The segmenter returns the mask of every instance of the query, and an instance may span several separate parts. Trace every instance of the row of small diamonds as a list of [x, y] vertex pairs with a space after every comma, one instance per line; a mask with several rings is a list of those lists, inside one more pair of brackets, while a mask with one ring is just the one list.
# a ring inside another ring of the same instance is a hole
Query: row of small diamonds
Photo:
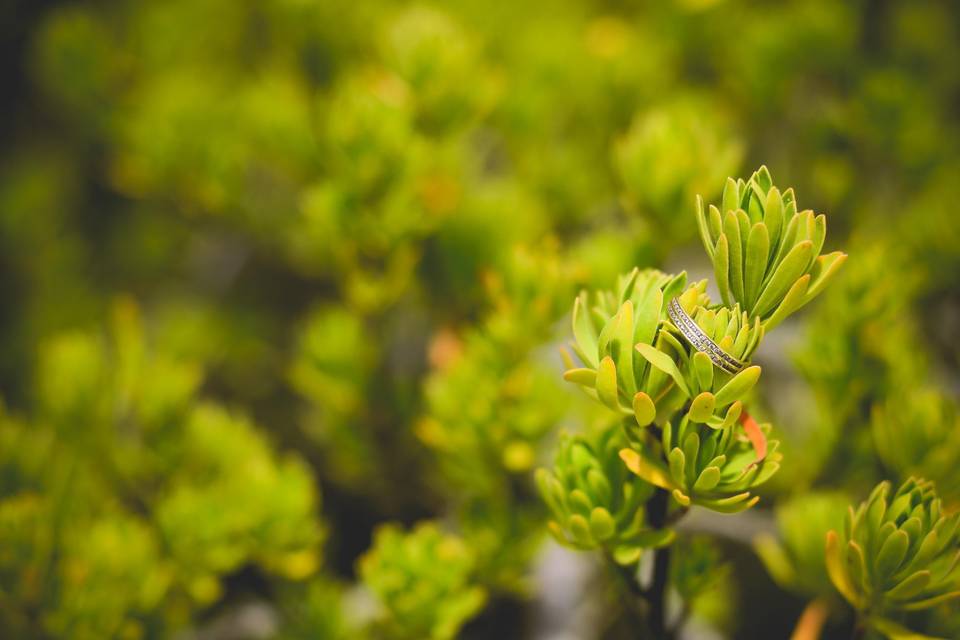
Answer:
[[699, 349], [709, 351], [708, 355], [713, 355], [720, 359], [722, 363], [716, 363], [730, 373], [735, 373], [741, 369], [743, 365], [730, 356], [708, 337], [682, 308], [676, 300], [673, 300], [676, 305], [675, 310], [685, 324], [688, 331], [692, 332], [699, 339], [695, 345]]
[[668, 306], [668, 314], [681, 331], [685, 338], [698, 350], [707, 354], [715, 364], [729, 373], [736, 373], [743, 368], [743, 364], [731, 357], [710, 339], [699, 327], [682, 308], [677, 300], [673, 298]]
[[668, 307], [668, 314], [678, 327], [686, 339], [698, 350], [707, 354], [715, 365], [727, 371], [726, 363], [720, 357], [712, 347], [712, 341], [692, 322], [679, 305], [676, 300], [672, 300]]
[[676, 300], [672, 300], [668, 307], [668, 314], [680, 330], [686, 340], [699, 350], [705, 352], [717, 366], [723, 367], [723, 362], [717, 357], [713, 351], [705, 348], [709, 339], [696, 327], [691, 326], [691, 322], [677, 302]]
[[697, 335], [701, 343], [701, 350], [704, 347], [723, 362], [726, 366], [720, 366], [730, 373], [735, 373], [741, 369], [743, 365], [731, 357], [707, 336], [684, 310], [677, 302], [677, 311], [687, 326], [690, 331]]
[[707, 337], [691, 319], [684, 313], [668, 308], [668, 312], [673, 311], [670, 315], [677, 324], [685, 338], [698, 350], [707, 354], [715, 365], [731, 374], [736, 372], [735, 366], [728, 362], [724, 352]]

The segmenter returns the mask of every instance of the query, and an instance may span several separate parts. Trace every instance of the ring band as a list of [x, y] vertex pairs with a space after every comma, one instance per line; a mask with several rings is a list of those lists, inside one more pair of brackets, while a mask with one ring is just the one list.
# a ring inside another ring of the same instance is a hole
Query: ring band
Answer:
[[699, 351], [706, 354], [716, 366], [728, 373], [735, 374], [742, 370], [745, 365], [728, 354], [706, 335], [680, 305], [678, 299], [674, 298], [669, 302], [667, 310], [670, 318], [686, 341]]

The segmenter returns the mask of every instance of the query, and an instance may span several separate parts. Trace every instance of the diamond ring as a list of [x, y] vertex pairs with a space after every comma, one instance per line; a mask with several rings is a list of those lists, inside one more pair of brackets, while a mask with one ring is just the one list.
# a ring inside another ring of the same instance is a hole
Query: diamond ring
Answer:
[[681, 306], [677, 298], [673, 298], [670, 302], [667, 309], [668, 315], [686, 341], [699, 351], [705, 353], [716, 366], [728, 373], [735, 374], [742, 370], [745, 364], [728, 354], [706, 335]]

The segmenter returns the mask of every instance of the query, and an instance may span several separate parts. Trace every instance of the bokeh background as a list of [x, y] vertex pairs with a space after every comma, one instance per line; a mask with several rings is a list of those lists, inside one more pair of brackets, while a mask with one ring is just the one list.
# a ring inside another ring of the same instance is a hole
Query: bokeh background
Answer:
[[[745, 176], [764, 163], [781, 187], [795, 186], [802, 207], [829, 215], [828, 249], [843, 248], [851, 257], [828, 293], [765, 342], [757, 360], [766, 371], [754, 412], [773, 423], [786, 458], [758, 507], [739, 517], [691, 517], [672, 602], [693, 612], [684, 638], [787, 638], [810, 600], [831, 602], [823, 637], [846, 637], [851, 621], [821, 569], [823, 531], [878, 481], [918, 473], [934, 480], [949, 505], [960, 505], [960, 222], [960, 5], [949, 1], [811, 0], [772, 2], [726, 0], [400, 3], [297, 0], [133, 0], [74, 2], [12, 0], [0, 8], [0, 155], [0, 636], [7, 638], [628, 638], [613, 584], [594, 559], [549, 544], [531, 471], [550, 460], [559, 432], [587, 429], [603, 416], [561, 380], [557, 345], [568, 339], [568, 312], [579, 287], [611, 286], [617, 274], [639, 264], [706, 277], [710, 267], [696, 238], [694, 195], [716, 202], [727, 176]], [[937, 610], [920, 621], [945, 637], [960, 637], [957, 612]]]

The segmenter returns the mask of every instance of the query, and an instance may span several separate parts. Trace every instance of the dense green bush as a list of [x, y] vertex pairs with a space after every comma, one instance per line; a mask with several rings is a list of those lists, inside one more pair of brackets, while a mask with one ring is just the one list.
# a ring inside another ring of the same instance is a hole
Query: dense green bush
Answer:
[[[676, 0], [672, 2], [433, 3], [187, 0], [120, 1], [16, 3], [4, 15], [5, 91], [0, 201], [0, 636], [16, 638], [256, 637], [415, 640], [458, 637], [713, 638], [960, 638], [959, 472], [960, 230], [952, 204], [959, 198], [960, 11], [950, 2]], [[669, 309], [672, 300], [742, 371], [717, 364]]]

